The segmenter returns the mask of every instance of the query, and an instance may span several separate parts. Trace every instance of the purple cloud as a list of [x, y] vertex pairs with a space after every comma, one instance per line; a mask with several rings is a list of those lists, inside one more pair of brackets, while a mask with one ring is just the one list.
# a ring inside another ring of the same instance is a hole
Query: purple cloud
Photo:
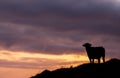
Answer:
[[106, 52], [109, 54], [115, 51], [115, 56], [120, 57], [116, 55], [120, 54], [119, 53], [119, 44], [120, 36], [119, 38], [120, 31], [119, 33], [120, 25], [120, 21], [119, 23], [120, 17], [120, 13], [119, 9], [120, 7], [115, 4], [112, 0], [108, 1], [103, 0], [99, 1], [93, 0], [79, 0], [81, 1], [75, 0], [24, 0], [1, 0], [0, 3], [0, 40], [1, 46], [0, 44], [0, 49], [14, 50], [32, 52], [42, 52], [52, 54], [74, 53], [83, 52], [83, 48], [81, 45], [85, 42], [90, 42], [97, 46], [98, 45], [104, 45], [109, 52]]

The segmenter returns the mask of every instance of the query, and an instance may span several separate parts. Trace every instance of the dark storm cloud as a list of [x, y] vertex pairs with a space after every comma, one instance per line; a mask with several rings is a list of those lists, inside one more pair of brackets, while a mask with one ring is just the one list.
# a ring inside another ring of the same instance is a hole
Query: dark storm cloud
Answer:
[[[1, 48], [3, 48], [11, 50], [23, 50], [33, 52], [31, 51], [49, 53], [58, 54], [66, 52], [67, 53], [71, 53], [70, 51], [78, 52], [83, 51], [81, 46], [84, 42], [88, 41], [89, 42], [93, 42], [98, 44], [100, 43], [101, 44], [105, 43], [106, 47], [113, 46], [111, 47], [118, 45], [118, 43], [120, 39], [119, 34], [120, 24], [119, 19], [120, 21], [120, 11], [119, 9], [120, 7], [116, 5], [114, 1], [110, 0], [103, 0], [99, 1], [95, 0], [0, 0], [0, 38]], [[116, 43], [116, 45], [110, 45], [113, 44], [112, 42]]]
[[[19, 17], [19, 22], [22, 21], [20, 22], [22, 22], [26, 21], [28, 24], [27, 19], [29, 22], [30, 22], [30, 18], [35, 20], [31, 20], [34, 22], [39, 20], [36, 19], [36, 21], [35, 18], [39, 17], [37, 18], [41, 19], [40, 21], [39, 22], [45, 19], [49, 19], [52, 17], [53, 17], [52, 19], [55, 20], [57, 19], [53, 19], [57, 16], [62, 16], [68, 18], [77, 18], [79, 16], [87, 16], [85, 15], [89, 16], [94, 15], [98, 16], [99, 14], [103, 14], [107, 12], [111, 14], [110, 12], [115, 13], [116, 13], [113, 6], [112, 5], [114, 4], [110, 3], [105, 3], [107, 4], [103, 3], [105, 2], [99, 3], [100, 1], [96, 2], [98, 1], [90, 0], [91, 1], [85, 0], [79, 0], [81, 1], [76, 0], [72, 1], [74, 0], [59, 0], [61, 1], [57, 0], [33, 0], [35, 1], [29, 0], [31, 1], [23, 0], [20, 1], [16, 0], [7, 0], [9, 1], [4, 0], [6, 1], [2, 1], [0, 2], [1, 4], [1, 9], [0, 7], [1, 12], [7, 15], [6, 17], [12, 15], [12, 17], [15, 17], [16, 15], [16, 20], [18, 16]], [[45, 18], [43, 19], [40, 18], [40, 17]], [[10, 18], [8, 19], [12, 19], [14, 18]], [[24, 19], [26, 19], [26, 20], [23, 20]], [[45, 22], [47, 22], [46, 20]], [[22, 19], [22, 20], [21, 20], [20, 19]]]
[[[118, 25], [120, 16], [119, 8], [115, 6], [115, 4], [110, 1], [105, 2], [104, 0], [100, 1], [90, 0], [79, 0], [81, 1], [75, 0], [59, 0], [61, 1], [55, 0], [50, 0], [52, 1], [46, 0], [33, 0], [35, 1], [29, 0], [31, 1], [23, 0], [20, 1], [16, 0], [9, 1], [5, 0], [7, 1], [1, 1], [1, 11], [3, 14], [1, 15], [2, 19], [7, 21], [10, 22], [18, 23], [23, 24], [28, 24], [40, 27], [46, 27], [50, 29], [55, 29], [65, 31], [67, 30], [68, 31], [72, 29], [72, 30], [74, 29], [79, 30], [84, 28], [92, 31], [97, 29], [97, 31], [98, 31], [102, 30], [103, 26], [106, 28], [110, 27], [109, 29], [116, 28], [117, 30], [119, 26], [113, 26], [113, 25], [117, 23]], [[110, 24], [104, 22], [104, 21], [109, 22], [112, 22], [110, 23]], [[111, 32], [111, 30], [104, 31], [107, 32]], [[90, 20], [93, 20], [91, 23]], [[107, 19], [109, 21], [106, 21]], [[112, 23], [112, 25], [111, 27], [111, 23]], [[104, 20], [105, 18], [106, 20]], [[89, 25], [89, 29], [88, 27]], [[94, 28], [95, 27], [97, 28]]]
[[[72, 41], [67, 38], [65, 40], [64, 35], [61, 35], [61, 33], [53, 34], [56, 32], [45, 31], [40, 29], [32, 28], [24, 26], [19, 26], [12, 24], [13, 25], [9, 24], [9, 25], [4, 24], [6, 25], [1, 24], [0, 29], [0, 44], [1, 42], [0, 48], [3, 49], [19, 51], [24, 51], [37, 52], [52, 53], [59, 54], [64, 53], [64, 51], [76, 50], [77, 52], [77, 48], [80, 48], [76, 46], [75, 43], [71, 42]], [[59, 35], [59, 36], [56, 35], [60, 34]]]

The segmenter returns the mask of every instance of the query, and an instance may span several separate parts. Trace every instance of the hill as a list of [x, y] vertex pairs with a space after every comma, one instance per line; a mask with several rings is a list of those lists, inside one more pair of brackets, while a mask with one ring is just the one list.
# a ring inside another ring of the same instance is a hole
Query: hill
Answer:
[[96, 64], [98, 63], [92, 64], [88, 63], [80, 65], [76, 67], [72, 68], [63, 68], [57, 69], [53, 71], [46, 70], [41, 73], [36, 75], [30, 78], [120, 78], [120, 72], [119, 74], [120, 70], [120, 60], [115, 58], [111, 59], [110, 60], [105, 62], [106, 63]]

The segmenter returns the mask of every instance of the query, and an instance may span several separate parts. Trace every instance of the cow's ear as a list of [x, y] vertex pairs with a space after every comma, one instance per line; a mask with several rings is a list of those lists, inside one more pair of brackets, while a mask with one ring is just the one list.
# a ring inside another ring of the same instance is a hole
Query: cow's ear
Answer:
[[85, 47], [91, 47], [91, 44], [90, 43], [86, 43], [82, 45]]

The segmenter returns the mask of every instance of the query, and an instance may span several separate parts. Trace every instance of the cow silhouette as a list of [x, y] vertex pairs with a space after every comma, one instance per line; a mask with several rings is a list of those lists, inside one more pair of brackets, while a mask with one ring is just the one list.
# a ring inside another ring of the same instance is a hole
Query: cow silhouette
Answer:
[[90, 61], [90, 63], [94, 63], [94, 59], [97, 59], [99, 64], [100, 62], [101, 57], [104, 63], [105, 61], [105, 51], [104, 47], [90, 47], [93, 46], [89, 43], [86, 43], [82, 45], [85, 47], [88, 57]]

